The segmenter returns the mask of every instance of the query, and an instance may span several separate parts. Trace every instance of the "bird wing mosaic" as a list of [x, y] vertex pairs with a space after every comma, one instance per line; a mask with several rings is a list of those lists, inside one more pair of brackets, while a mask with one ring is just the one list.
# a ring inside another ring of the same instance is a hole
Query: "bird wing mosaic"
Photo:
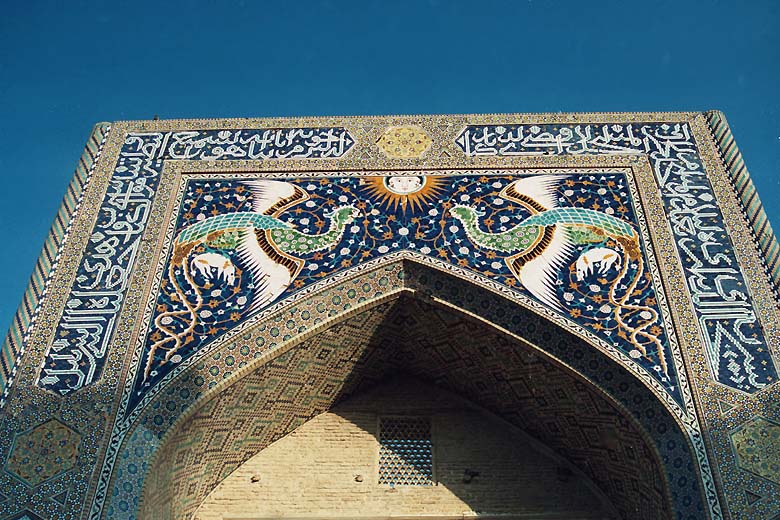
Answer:
[[[209, 319], [226, 312], [219, 304], [240, 294], [227, 317], [236, 322], [240, 314], [261, 308], [276, 300], [299, 274], [304, 262], [294, 255], [304, 255], [330, 249], [340, 241], [346, 227], [359, 213], [352, 205], [339, 206], [323, 215], [324, 231], [313, 234], [299, 231], [290, 223], [277, 217], [287, 209], [309, 198], [306, 191], [290, 183], [267, 180], [244, 182], [250, 196], [235, 195], [236, 203], [225, 201], [224, 206], [229, 209], [241, 206], [240, 201], [251, 200], [251, 210], [221, 213], [214, 208], [210, 217], [200, 210], [194, 222], [187, 225], [174, 239], [174, 248], [167, 272], [167, 301], [159, 304], [144, 374], [144, 380], [159, 373], [152, 367], [181, 359], [180, 352], [185, 343], [193, 342], [197, 328], [201, 338], [225, 329], [213, 326], [219, 319]], [[232, 197], [219, 186], [216, 196], [219, 200]], [[215, 201], [215, 195], [209, 194], [201, 196], [204, 202]], [[198, 187], [193, 195], [204, 193], [204, 188]], [[203, 331], [203, 326], [210, 323], [209, 327]], [[238, 269], [234, 262], [241, 263]], [[249, 297], [242, 289], [249, 291]]]
[[[356, 311], [409, 293], [486, 321], [568, 367], [585, 383], [615, 402], [651, 439], [668, 482], [661, 482], [677, 518], [776, 518], [780, 513], [780, 480], [772, 455], [778, 452], [780, 416], [778, 375], [780, 250], [722, 113], [499, 114], [491, 115], [106, 122], [95, 127], [0, 354], [0, 518], [134, 519], [162, 444], [189, 413], [198, 413], [211, 392], [221, 392], [249, 370], [260, 370], [280, 350]], [[219, 453], [187, 466], [160, 469], [182, 494], [173, 500], [181, 513], [197, 505], [198, 472], [214, 470]], [[307, 367], [290, 368], [290, 379], [302, 383]], [[610, 458], [617, 447], [629, 461], [632, 447], [613, 446], [603, 453]], [[54, 429], [62, 435], [56, 448], [44, 442]], [[304, 415], [279, 419], [281, 425], [304, 419]], [[635, 492], [630, 481], [618, 492]]]
[[[602, 284], [609, 278], [608, 287], [590, 283], [589, 289], [597, 293], [605, 293], [596, 297], [600, 313], [608, 312], [619, 325], [617, 335], [622, 338], [627, 334], [635, 357], [646, 356], [648, 345], [654, 350], [663, 373], [668, 375], [668, 365], [657, 333], [647, 330], [654, 324], [658, 325], [659, 314], [652, 306], [629, 303], [645, 272], [638, 234], [629, 223], [603, 211], [581, 207], [560, 207], [556, 189], [560, 179], [544, 176], [517, 179], [501, 189], [499, 200], [508, 200], [516, 203], [527, 211], [530, 215], [509, 229], [491, 233], [480, 229], [480, 218], [485, 216], [484, 212], [475, 207], [459, 204], [449, 210], [452, 216], [459, 220], [469, 240], [483, 250], [497, 251], [505, 255], [504, 262], [523, 287], [540, 301], [558, 310], [575, 306], [573, 293], [564, 293], [562, 300], [554, 289], [560, 282], [559, 270], [564, 269], [575, 270], [577, 282], [583, 283], [597, 275], [596, 281]], [[598, 188], [597, 194], [607, 195], [606, 188]], [[614, 213], [608, 202], [604, 207]], [[591, 206], [601, 209], [595, 200]], [[577, 184], [569, 179], [572, 188]]]
[[162, 283], [130, 407], [174, 367], [231, 328], [286, 295], [334, 273], [391, 252], [407, 250], [454, 263], [483, 278], [497, 278], [513, 290], [524, 293], [617, 346], [652, 375], [675, 399], [681, 399], [674, 369], [668, 362], [670, 348], [662, 326], [654, 288], [647, 270], [625, 174], [541, 175], [524, 176], [486, 171], [478, 175], [403, 175], [376, 177], [299, 178], [286, 180], [188, 180], [165, 277]]

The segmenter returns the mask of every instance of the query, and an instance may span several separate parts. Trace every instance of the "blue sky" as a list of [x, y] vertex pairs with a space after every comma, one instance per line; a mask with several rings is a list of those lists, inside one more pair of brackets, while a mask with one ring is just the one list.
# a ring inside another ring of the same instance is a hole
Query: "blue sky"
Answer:
[[7, 330], [87, 137], [95, 122], [131, 119], [270, 116], [583, 111], [654, 111], [722, 109], [726, 114], [775, 229], [780, 227], [780, 10], [780, 2], [666, 1], [630, 2], [536, 1], [331, 1], [257, 2], [78, 2], [4, 2], [0, 30], [0, 164], [5, 188], [0, 193], [0, 239], [5, 246], [0, 257], [0, 329]]

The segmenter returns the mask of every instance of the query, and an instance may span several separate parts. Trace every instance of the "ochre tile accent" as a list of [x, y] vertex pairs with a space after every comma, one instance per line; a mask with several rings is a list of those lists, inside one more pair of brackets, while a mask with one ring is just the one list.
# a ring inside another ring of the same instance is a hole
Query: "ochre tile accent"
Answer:
[[81, 438], [79, 434], [57, 419], [53, 419], [43, 423], [29, 431], [17, 435], [6, 468], [10, 472], [14, 474], [32, 486], [36, 486], [70, 469], [75, 463], [78, 454]]
[[388, 127], [377, 142], [380, 149], [387, 157], [404, 159], [421, 157], [431, 146], [433, 141], [423, 129], [417, 126], [401, 126], [397, 127]]
[[780, 484], [780, 425], [757, 416], [731, 434], [731, 438], [737, 458], [739, 467], [754, 474]]

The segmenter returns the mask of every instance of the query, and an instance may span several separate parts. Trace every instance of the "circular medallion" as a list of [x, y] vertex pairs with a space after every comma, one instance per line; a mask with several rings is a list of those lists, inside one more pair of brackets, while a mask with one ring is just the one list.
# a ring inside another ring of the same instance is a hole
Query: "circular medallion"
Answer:
[[415, 193], [423, 189], [427, 178], [419, 176], [390, 176], [384, 178], [385, 187], [391, 192], [398, 195], [407, 195]]

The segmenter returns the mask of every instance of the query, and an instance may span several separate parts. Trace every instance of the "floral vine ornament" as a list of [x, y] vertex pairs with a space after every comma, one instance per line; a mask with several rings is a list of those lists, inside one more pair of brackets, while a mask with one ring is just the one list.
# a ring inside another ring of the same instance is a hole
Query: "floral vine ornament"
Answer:
[[[161, 313], [154, 319], [154, 326], [163, 334], [150, 347], [144, 373], [145, 380], [151, 375], [156, 352], [166, 351], [161, 364], [167, 363], [182, 347], [186, 337], [192, 334], [199, 322], [198, 311], [204, 306], [203, 290], [212, 287], [212, 281], [232, 286], [242, 273], [225, 254], [212, 252], [204, 253], [203, 246], [224, 252], [233, 251], [245, 269], [251, 273], [254, 288], [251, 300], [244, 312], [251, 312], [267, 305], [277, 299], [300, 273], [305, 262], [293, 255], [302, 255], [331, 248], [340, 242], [346, 228], [360, 213], [353, 205], [340, 206], [324, 215], [330, 222], [327, 230], [319, 234], [309, 234], [298, 231], [289, 223], [278, 218], [284, 211], [307, 200], [309, 196], [303, 189], [291, 183], [269, 180], [245, 181], [252, 194], [252, 210], [215, 215], [185, 227], [176, 237], [168, 270], [168, 278], [175, 291], [176, 299], [182, 303], [184, 310], [169, 310]], [[172, 325], [177, 319], [187, 324], [182, 330], [175, 331]], [[177, 278], [177, 272], [182, 273], [188, 287], [182, 287]], [[197, 272], [206, 284], [199, 284], [195, 277]]]
[[[493, 233], [480, 230], [479, 219], [485, 214], [476, 208], [459, 204], [449, 209], [450, 214], [462, 224], [468, 239], [479, 247], [508, 254], [504, 261], [512, 273], [530, 293], [547, 305], [560, 311], [564, 308], [556, 293], [557, 275], [563, 268], [576, 272], [579, 280], [593, 274], [605, 275], [609, 272], [618, 271], [610, 283], [608, 295], [615, 319], [626, 332], [629, 340], [641, 355], [648, 356], [647, 345], [655, 345], [662, 371], [668, 375], [668, 368], [660, 339], [650, 328], [659, 318], [657, 311], [649, 306], [632, 304], [631, 299], [644, 274], [644, 263], [639, 243], [639, 237], [632, 225], [609, 214], [591, 209], [571, 207], [558, 207], [557, 188], [566, 177], [541, 175], [516, 180], [502, 189], [500, 197], [514, 201], [527, 210], [531, 215], [507, 231]], [[626, 261], [620, 259], [615, 248], [619, 248]], [[580, 249], [579, 257], [573, 260]]]

